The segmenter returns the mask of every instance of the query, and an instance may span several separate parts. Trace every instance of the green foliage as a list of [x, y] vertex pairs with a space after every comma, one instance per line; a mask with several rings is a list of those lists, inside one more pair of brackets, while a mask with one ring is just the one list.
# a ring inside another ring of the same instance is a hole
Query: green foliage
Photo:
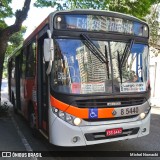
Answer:
[[146, 19], [148, 24], [149, 24], [150, 30], [150, 44], [154, 46], [158, 44], [157, 43], [159, 38], [158, 31], [159, 33], [159, 16], [160, 8], [159, 4], [155, 4], [157, 5], [153, 5], [151, 8], [151, 12], [150, 15], [148, 15]]
[[66, 1], [63, 2], [63, 0], [58, 0], [60, 1], [54, 0], [37, 0], [35, 4], [34, 2], [34, 6], [37, 7], [42, 7], [40, 8], [45, 7], [56, 7], [57, 10], [61, 10], [65, 9], [64, 5], [66, 4]]
[[6, 78], [7, 74], [7, 57], [11, 54], [12, 54], [15, 49], [22, 44], [24, 39], [23, 40], [23, 36], [26, 31], [26, 27], [22, 27], [21, 29], [22, 30], [12, 35], [9, 40], [8, 45], [6, 52], [5, 60], [3, 66], [3, 78]]
[[7, 27], [7, 25], [4, 20], [6, 19], [4, 18], [11, 17], [13, 15], [12, 8], [8, 5], [13, 1], [11, 0], [0, 0], [0, 30], [1, 30]]
[[1, 20], [0, 18], [0, 30], [1, 30], [7, 27], [7, 25], [4, 20]]
[[24, 39], [23, 40], [23, 36], [26, 31], [26, 27], [23, 26], [21, 29], [21, 31], [17, 32], [10, 37], [9, 40], [7, 49], [6, 54], [6, 56], [10, 55], [17, 47], [21, 45]]
[[49, 7], [49, 6], [58, 8], [57, 9], [57, 10], [72, 9], [94, 9], [98, 9], [114, 11], [129, 14], [135, 16], [141, 19], [144, 19], [145, 16], [150, 13], [150, 9], [151, 5], [157, 2], [157, 0], [140, 0], [142, 1], [136, 0], [100, 0], [102, 1], [96, 0], [58, 0], [60, 1], [52, 0], [37, 0], [37, 1], [35, 4], [36, 7]]
[[13, 1], [11, 0], [0, 0], [0, 20], [2, 18], [3, 19], [7, 17], [11, 17], [13, 15], [12, 8], [8, 5]]
[[112, 0], [109, 6], [109, 10], [128, 14], [138, 17], [136, 18], [144, 19], [144, 18], [148, 13], [149, 15], [150, 10], [149, 10], [152, 4], [152, 1], [148, 0], [140, 0], [142, 1], [134, 0], [116, 0], [114, 1]]

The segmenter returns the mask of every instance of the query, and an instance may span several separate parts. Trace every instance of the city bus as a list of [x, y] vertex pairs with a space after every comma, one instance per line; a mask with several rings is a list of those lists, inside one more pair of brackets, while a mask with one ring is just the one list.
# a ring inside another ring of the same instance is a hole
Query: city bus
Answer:
[[16, 49], [12, 55], [8, 58], [8, 72], [9, 94], [10, 100], [13, 104], [15, 112], [22, 114], [29, 122], [30, 126], [33, 131], [38, 131], [47, 138], [50, 143], [59, 146], [81, 146], [97, 144], [130, 139], [145, 136], [149, 134], [150, 126], [150, 91], [149, 66], [149, 47], [148, 43], [149, 37], [149, 28], [146, 23], [132, 16], [114, 12], [95, 10], [72, 10], [70, 11], [57, 11], [50, 14], [29, 36], [20, 47]]

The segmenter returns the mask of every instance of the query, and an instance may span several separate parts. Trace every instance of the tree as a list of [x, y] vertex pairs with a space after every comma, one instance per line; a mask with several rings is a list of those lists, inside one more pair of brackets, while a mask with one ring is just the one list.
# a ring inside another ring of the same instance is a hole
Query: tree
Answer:
[[19, 46], [23, 43], [24, 37], [23, 39], [24, 33], [25, 33], [27, 28], [23, 26], [22, 26], [20, 31], [13, 34], [9, 39], [8, 46], [6, 51], [6, 55], [7, 57]]
[[159, 14], [160, 8], [159, 3], [156, 4], [151, 7], [151, 12], [146, 18], [147, 21], [150, 28], [150, 45], [154, 47], [158, 46], [157, 45], [157, 43], [159, 39], [159, 33], [158, 35], [159, 29]]
[[45, 1], [47, 0], [37, 0], [35, 4], [36, 7], [42, 7], [57, 6], [55, 7], [59, 10], [68, 9], [73, 9], [77, 8], [86, 9], [90, 8], [93, 9], [98, 9], [114, 11], [129, 14], [135, 16], [141, 19], [144, 19], [145, 16], [150, 13], [150, 6], [156, 2], [156, 0], [140, 0], [142, 1], [136, 0], [101, 0], [103, 1], [95, 0], [60, 0], [62, 1], [51, 0]]
[[[1, 85], [2, 76], [3, 70], [3, 64], [5, 56], [5, 55], [7, 48], [8, 42], [11, 36], [15, 33], [21, 30], [22, 25], [23, 21], [27, 18], [27, 16], [30, 6], [31, 0], [26, 0], [24, 1], [24, 5], [22, 9], [15, 12], [15, 19], [16, 17], [14, 24], [9, 26], [5, 23], [5, 18], [13, 16], [12, 8], [9, 6], [9, 2], [10, 4], [12, 0], [0, 0], [0, 87]], [[1, 100], [1, 91], [0, 93], [0, 102]]]
[[9, 39], [8, 46], [6, 51], [5, 58], [3, 65], [3, 76], [1, 77], [6, 78], [7, 76], [7, 57], [11, 54], [12, 54], [14, 50], [22, 44], [24, 39], [23, 36], [26, 31], [26, 27], [23, 27], [23, 25], [20, 31], [13, 34]]

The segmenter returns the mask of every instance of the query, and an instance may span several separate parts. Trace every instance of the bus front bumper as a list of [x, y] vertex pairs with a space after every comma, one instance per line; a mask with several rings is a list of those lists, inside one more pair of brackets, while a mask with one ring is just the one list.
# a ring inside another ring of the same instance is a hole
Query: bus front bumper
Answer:
[[[49, 133], [49, 142], [55, 145], [62, 146], [81, 146], [97, 144], [110, 142], [124, 140], [140, 137], [144, 136], [148, 134], [149, 134], [150, 124], [150, 113], [147, 115], [145, 119], [137, 121], [125, 123], [110, 124], [102, 125], [81, 126], [80, 127], [74, 126], [73, 126], [62, 120], [57, 117], [52, 112], [52, 115], [49, 121], [50, 122]], [[115, 128], [123, 128], [123, 134], [116, 137], [107, 137], [106, 138], [105, 133], [107, 129], [111, 129]]]

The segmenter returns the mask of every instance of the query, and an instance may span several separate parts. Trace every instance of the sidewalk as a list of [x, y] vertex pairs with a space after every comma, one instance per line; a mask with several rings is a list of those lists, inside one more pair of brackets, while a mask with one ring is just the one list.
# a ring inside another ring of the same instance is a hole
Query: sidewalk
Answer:
[[156, 108], [160, 108], [160, 97], [151, 97], [151, 101], [150, 99], [151, 103], [151, 106]]
[[9, 109], [5, 112], [0, 112], [0, 151], [24, 151], [25, 149], [24, 145], [23, 145], [19, 136], [16, 128], [13, 122], [13, 117], [12, 119], [11, 113], [13, 109], [11, 104], [8, 99], [8, 93], [7, 80], [5, 79], [3, 79], [3, 81], [1, 89], [1, 103], [6, 102], [9, 104]]
[[4, 113], [3, 112], [0, 116], [0, 151], [24, 151], [25, 149], [24, 145], [22, 143], [20, 138], [19, 137], [17, 130], [14, 125], [12, 119], [11, 115], [10, 113], [12, 109], [10, 107], [10, 110], [8, 112]]

